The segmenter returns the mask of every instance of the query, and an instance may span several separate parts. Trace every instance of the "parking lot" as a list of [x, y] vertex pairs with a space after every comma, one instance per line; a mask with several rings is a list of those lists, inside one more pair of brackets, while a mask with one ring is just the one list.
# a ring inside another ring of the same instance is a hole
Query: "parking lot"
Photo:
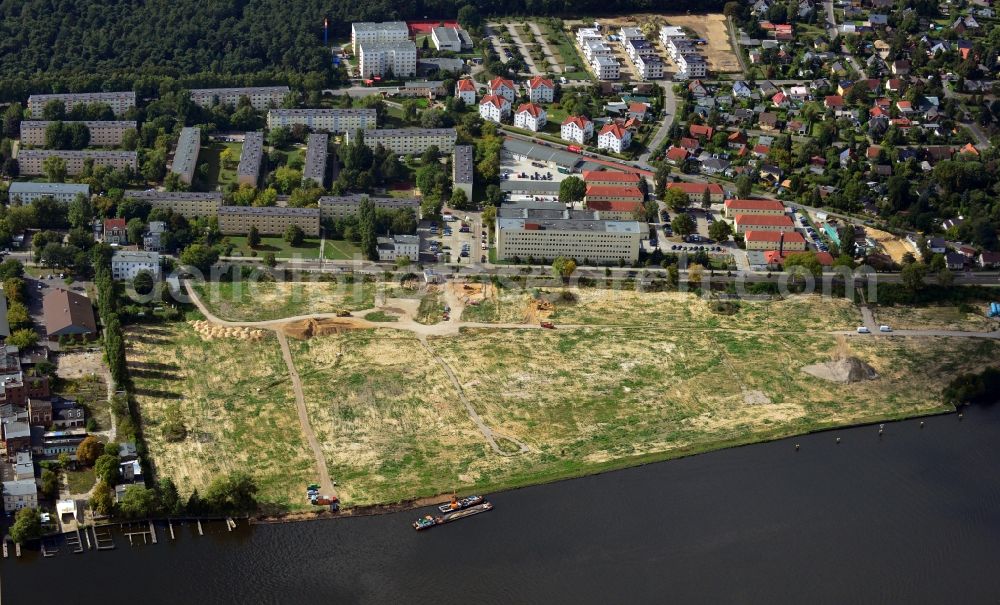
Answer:
[[[557, 183], [572, 175], [559, 172], [555, 163], [530, 159], [524, 156], [516, 155], [504, 151], [501, 155], [501, 174], [508, 173], [508, 180], [543, 180]], [[537, 173], [540, 178], [531, 179]]]
[[484, 247], [484, 237], [481, 216], [477, 213], [454, 212], [454, 220], [439, 223], [423, 221], [418, 229], [426, 247], [421, 254], [422, 260], [429, 262], [438, 262], [464, 264], [483, 261], [485, 256], [488, 260], [488, 249]]

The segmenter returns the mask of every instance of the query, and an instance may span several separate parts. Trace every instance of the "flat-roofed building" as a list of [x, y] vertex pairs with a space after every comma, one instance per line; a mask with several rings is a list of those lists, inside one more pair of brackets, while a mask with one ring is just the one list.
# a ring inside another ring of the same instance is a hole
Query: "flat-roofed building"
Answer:
[[22, 182], [15, 182], [10, 185], [8, 192], [10, 200], [18, 200], [24, 204], [29, 204], [40, 197], [50, 197], [60, 202], [67, 203], [71, 202], [79, 195], [89, 198], [90, 194], [89, 184], [54, 183]]
[[360, 43], [379, 43], [401, 41], [409, 39], [409, 30], [407, 24], [402, 21], [394, 21], [390, 22], [358, 22], [352, 23], [352, 50], [357, 56]]
[[676, 61], [680, 75], [690, 78], [700, 78], [706, 76], [707, 72], [707, 64], [704, 58], [696, 54], [679, 54]]
[[[457, 131], [453, 128], [436, 128], [432, 129], [418, 128], [403, 128], [401, 129], [382, 129], [366, 131], [363, 135], [365, 144], [369, 147], [374, 148], [379, 144], [397, 154], [420, 154], [432, 146], [437, 146], [441, 153], [452, 153], [457, 136]], [[349, 142], [354, 133], [348, 133], [347, 137]]]
[[420, 239], [419, 235], [394, 235], [390, 237], [379, 237], [377, 240], [377, 250], [379, 261], [394, 261], [404, 257], [412, 261], [418, 261], [419, 257]]
[[215, 216], [222, 203], [222, 194], [218, 192], [177, 192], [155, 191], [125, 191], [125, 198], [143, 201], [149, 203], [152, 208], [166, 208], [187, 218], [210, 216]]
[[20, 150], [17, 156], [20, 174], [24, 176], [36, 176], [44, 174], [44, 161], [50, 157], [59, 157], [65, 162], [67, 175], [78, 175], [83, 171], [86, 161], [91, 159], [94, 167], [106, 166], [121, 170], [128, 169], [137, 170], [137, 153], [133, 151], [72, 150], [31, 150]]
[[134, 92], [128, 91], [120, 92], [69, 93], [47, 94], [36, 94], [28, 97], [28, 113], [34, 117], [40, 117], [46, 104], [54, 100], [61, 101], [68, 112], [78, 105], [105, 104], [109, 106], [115, 115], [122, 115], [136, 106], [136, 96]]
[[259, 110], [265, 110], [269, 108], [279, 106], [290, 91], [289, 86], [271, 86], [267, 87], [210, 88], [190, 90], [192, 102], [203, 107], [211, 107], [218, 104], [236, 107], [242, 98], [246, 97], [253, 108]]
[[149, 273], [155, 281], [159, 281], [161, 273], [160, 266], [160, 254], [152, 251], [118, 250], [112, 254], [111, 264], [112, 278], [117, 281], [125, 280], [129, 281], [134, 280], [139, 273], [144, 271]]
[[600, 80], [617, 80], [620, 76], [620, 66], [617, 60], [612, 57], [596, 56], [591, 61], [591, 66], [596, 76]]
[[362, 42], [358, 53], [359, 63], [359, 75], [363, 78], [388, 75], [395, 77], [412, 77], [416, 75], [416, 65], [417, 53], [415, 43], [411, 40], [388, 42]]
[[474, 156], [472, 146], [468, 145], [457, 145], [454, 147], [453, 170], [453, 189], [460, 189], [465, 193], [468, 200], [471, 202], [472, 198], [474, 175]]
[[634, 64], [638, 73], [641, 78], [646, 80], [659, 79], [663, 79], [664, 69], [664, 65], [662, 59], [655, 55], [648, 55], [646, 56], [637, 56], [634, 60]]
[[745, 246], [747, 250], [778, 250], [784, 252], [804, 251], [806, 248], [806, 242], [804, 236], [794, 231], [787, 232], [767, 231], [747, 231], [744, 235]]
[[318, 237], [320, 228], [320, 210], [316, 208], [226, 206], [220, 206], [218, 211], [219, 227], [220, 232], [225, 235], [241, 235], [249, 233], [251, 227], [255, 227], [260, 234], [275, 235], [283, 234], [289, 226], [296, 225], [302, 229], [307, 237]]
[[6, 481], [2, 482], [2, 494], [4, 509], [8, 513], [19, 510], [23, 508], [38, 508], [37, 486], [33, 477], [29, 479]]
[[563, 208], [541, 209], [530, 207], [520, 208], [514, 204], [499, 209], [495, 227], [498, 259], [529, 258], [548, 261], [558, 257], [574, 258], [579, 262], [583, 261], [605, 263], [624, 261], [628, 263], [637, 261], [641, 240], [646, 232], [645, 224], [635, 221], [619, 221], [599, 220], [595, 212], [567, 210]]
[[[88, 130], [90, 135], [89, 146], [106, 147], [114, 147], [122, 144], [124, 133], [129, 130], [136, 130], [138, 124], [134, 121], [64, 121], [63, 124], [83, 124]], [[35, 146], [44, 146], [46, 142], [46, 131], [53, 122], [44, 120], [26, 120], [21, 122], [20, 129], [20, 136], [22, 145]]]
[[458, 53], [473, 48], [473, 42], [471, 37], [466, 30], [459, 27], [434, 27], [431, 34], [433, 44], [437, 50], [444, 50]]
[[734, 224], [736, 228], [736, 232], [741, 234], [750, 231], [780, 231], [789, 232], [794, 231], [794, 225], [792, 219], [786, 215], [739, 214], [737, 214], [734, 220]]
[[197, 160], [200, 152], [201, 136], [200, 129], [195, 127], [184, 127], [181, 132], [174, 155], [171, 171], [179, 176], [180, 180], [186, 184], [192, 184], [197, 166]]
[[420, 198], [402, 198], [366, 196], [362, 194], [350, 194], [339, 196], [324, 196], [319, 198], [318, 204], [322, 220], [334, 220], [357, 216], [360, 203], [363, 197], [368, 197], [373, 203], [376, 209], [391, 210], [408, 209], [413, 211], [415, 217], [420, 218]]
[[728, 218], [733, 218], [738, 214], [752, 215], [756, 214], [761, 215], [785, 215], [785, 209], [784, 203], [778, 200], [764, 199], [727, 199], [724, 203], [724, 215]]
[[307, 141], [307, 149], [304, 163], [303, 174], [303, 180], [307, 179], [311, 180], [321, 187], [326, 187], [326, 172], [328, 153], [328, 135], [321, 133], [313, 133], [308, 136]]
[[237, 182], [241, 185], [257, 186], [259, 179], [262, 160], [264, 139], [263, 132], [246, 132], [245, 135], [240, 158], [236, 172]]
[[313, 130], [335, 133], [342, 133], [353, 132], [357, 130], [368, 130], [376, 128], [376, 110], [372, 108], [350, 109], [269, 109], [267, 122], [268, 128], [290, 127], [298, 124], [306, 126]]

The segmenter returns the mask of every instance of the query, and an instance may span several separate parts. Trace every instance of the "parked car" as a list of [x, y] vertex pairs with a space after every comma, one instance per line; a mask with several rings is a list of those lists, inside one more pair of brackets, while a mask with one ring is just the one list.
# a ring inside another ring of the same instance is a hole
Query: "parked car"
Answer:
[[859, 326], [856, 331], [860, 334], [870, 334], [870, 329], [864, 326]]
[[888, 325], [882, 325], [878, 328], [880, 332], [887, 333], [892, 332], [892, 328]]

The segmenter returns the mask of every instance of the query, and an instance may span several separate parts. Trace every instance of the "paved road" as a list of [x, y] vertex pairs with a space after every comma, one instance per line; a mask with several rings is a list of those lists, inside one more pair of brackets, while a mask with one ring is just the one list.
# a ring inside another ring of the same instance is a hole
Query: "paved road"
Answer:
[[672, 81], [658, 81], [657, 84], [664, 90], [664, 115], [658, 129], [647, 145], [647, 149], [638, 157], [640, 164], [649, 165], [651, 154], [656, 151], [666, 138], [676, 116], [676, 109], [677, 103]]
[[537, 41], [540, 42], [546, 59], [549, 64], [550, 71], [556, 74], [564, 73], [558, 59], [549, 46], [546, 38], [536, 23], [532, 21], [533, 22], [528, 22], [529, 27], [533, 33]]
[[747, 69], [745, 56], [742, 48], [739, 44], [739, 38], [733, 18], [727, 18], [727, 28], [729, 35], [731, 47], [736, 55], [740, 68], [740, 76], [744, 78], [748, 70]]
[[839, 32], [836, 21], [834, 10], [833, 0], [825, 0], [823, 3], [826, 17], [828, 37], [832, 40], [836, 39], [839, 34]]

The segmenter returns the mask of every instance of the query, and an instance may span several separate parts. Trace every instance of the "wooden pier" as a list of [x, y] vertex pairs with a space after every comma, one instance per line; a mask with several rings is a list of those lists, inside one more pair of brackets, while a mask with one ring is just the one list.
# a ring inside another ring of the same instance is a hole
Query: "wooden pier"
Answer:
[[129, 540], [130, 545], [135, 545], [135, 539], [141, 536], [143, 545], [149, 542], [151, 537], [151, 542], [155, 544], [156, 540], [154, 529], [150, 521], [148, 529], [140, 524], [141, 529], [133, 529], [131, 522], [129, 525], [122, 524], [121, 526], [122, 532]]
[[113, 538], [112, 529], [108, 526], [103, 526], [99, 527], [95, 526], [93, 529], [97, 550], [108, 550], [116, 548]]
[[152, 544], [157, 544], [157, 535], [152, 520], [148, 521], [149, 527], [149, 531], [151, 538]]
[[176, 539], [175, 538], [172, 521], [168, 519], [168, 527], [171, 541], [172, 540]]
[[74, 532], [65, 534], [65, 543], [71, 548], [74, 553], [78, 554], [84, 552], [84, 549], [82, 541], [82, 537], [78, 527]]

